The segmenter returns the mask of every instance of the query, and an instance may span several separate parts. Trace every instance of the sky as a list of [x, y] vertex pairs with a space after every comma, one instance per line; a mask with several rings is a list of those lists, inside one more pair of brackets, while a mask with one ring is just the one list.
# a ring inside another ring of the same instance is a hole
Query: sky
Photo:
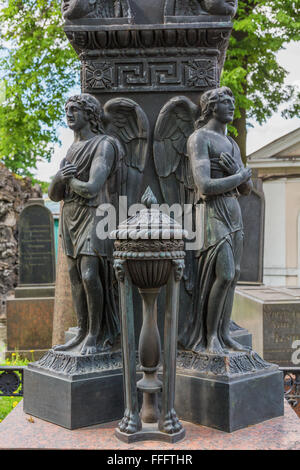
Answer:
[[[285, 107], [282, 105], [278, 112], [273, 115], [265, 124], [261, 125], [254, 121], [250, 121], [254, 127], [248, 129], [247, 146], [247, 153], [248, 155], [278, 138], [300, 127], [300, 117], [287, 120], [281, 117], [280, 111]], [[60, 146], [56, 145], [54, 153], [51, 162], [40, 162], [37, 166], [37, 170], [35, 174], [37, 178], [43, 181], [50, 181], [50, 179], [58, 170], [60, 162], [64, 157], [73, 140], [73, 131], [63, 127], [59, 129], [59, 135], [62, 145]], [[285, 83], [300, 86], [300, 47], [299, 43], [291, 43], [283, 50], [278, 53], [278, 58], [279, 64], [285, 68], [289, 72]], [[75, 91], [79, 92], [80, 90]]]
[[[248, 131], [247, 142], [247, 153], [248, 155], [266, 145], [276, 139], [300, 127], [300, 116], [292, 119], [285, 119], [281, 117], [280, 112], [286, 106], [282, 105], [277, 113], [272, 116], [265, 124], [260, 125], [254, 121], [250, 121], [254, 128], [250, 128]], [[279, 64], [289, 72], [285, 82], [288, 85], [296, 85], [300, 87], [300, 63], [299, 59], [300, 55], [300, 43], [295, 42], [288, 45], [285, 50], [280, 51], [277, 56]]]

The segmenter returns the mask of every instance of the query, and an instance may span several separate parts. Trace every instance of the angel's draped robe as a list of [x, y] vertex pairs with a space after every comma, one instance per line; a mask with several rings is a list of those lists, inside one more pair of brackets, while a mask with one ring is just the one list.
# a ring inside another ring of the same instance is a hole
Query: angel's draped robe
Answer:
[[[202, 233], [202, 246], [196, 253], [196, 259], [194, 277], [191, 309], [188, 316], [186, 326], [182, 334], [179, 338], [180, 343], [187, 349], [197, 351], [206, 348], [206, 324], [207, 306], [209, 295], [216, 277], [215, 272], [217, 257], [220, 249], [224, 243], [228, 243], [232, 249], [233, 257], [236, 258], [236, 252], [241, 249], [240, 242], [240, 238], [243, 237], [243, 224], [241, 210], [238, 200], [239, 193], [236, 189], [219, 195], [208, 196], [199, 201], [201, 208], [201, 214], [200, 221]], [[219, 165], [219, 155], [216, 155], [212, 147], [208, 149], [211, 166], [211, 179], [223, 178], [228, 176]], [[232, 154], [239, 165], [242, 165], [239, 148], [233, 139], [229, 138], [232, 144]]]
[[101, 205], [115, 202], [116, 189], [118, 185], [119, 169], [118, 149], [113, 139], [103, 135], [97, 135], [91, 139], [73, 144], [61, 164], [61, 168], [70, 162], [77, 167], [76, 179], [85, 182], [89, 181], [92, 163], [100, 144], [104, 139], [108, 139], [115, 149], [115, 154], [110, 173], [105, 183], [95, 197], [88, 199], [83, 197], [72, 191], [67, 182], [63, 200], [64, 202], [61, 213], [60, 232], [64, 254], [78, 261], [82, 255], [99, 257], [100, 262], [100, 275], [104, 293], [104, 305], [103, 322], [101, 330], [101, 338], [103, 342], [109, 341], [111, 344], [119, 331], [119, 323], [117, 289], [117, 284], [114, 274], [112, 259], [113, 247], [113, 240], [108, 239], [102, 240], [97, 236], [96, 228], [103, 215], [97, 215], [97, 208]]

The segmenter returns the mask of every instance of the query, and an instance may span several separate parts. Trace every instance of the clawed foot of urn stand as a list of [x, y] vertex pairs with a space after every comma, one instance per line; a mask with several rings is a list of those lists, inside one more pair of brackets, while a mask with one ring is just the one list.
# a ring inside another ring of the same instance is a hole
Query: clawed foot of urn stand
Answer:
[[140, 417], [138, 413], [132, 413], [128, 410], [126, 410], [123, 418], [119, 424], [118, 426], [120, 431], [123, 433], [128, 434], [133, 434], [141, 430], [142, 428], [142, 423]]
[[127, 443], [131, 443], [146, 440], [153, 440], [171, 443], [177, 442], [181, 440], [185, 437], [185, 431], [178, 419], [174, 409], [165, 415], [164, 420], [160, 420], [158, 424], [152, 424], [146, 423], [142, 424], [139, 414], [132, 413], [127, 409], [121, 422], [119, 423], [115, 433], [120, 440]]
[[160, 420], [159, 425], [159, 430], [168, 434], [174, 434], [179, 432], [183, 429], [174, 409], [173, 408], [170, 412], [165, 415], [164, 420]]

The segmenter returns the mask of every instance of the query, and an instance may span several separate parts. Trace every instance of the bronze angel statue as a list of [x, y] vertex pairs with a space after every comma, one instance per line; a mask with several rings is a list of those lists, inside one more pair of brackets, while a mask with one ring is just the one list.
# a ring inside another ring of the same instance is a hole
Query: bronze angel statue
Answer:
[[131, 17], [131, 10], [128, 1], [129, 0], [64, 0], [62, 2], [62, 11], [63, 17], [67, 20], [73, 20], [87, 18], [114, 18]]
[[230, 332], [230, 322], [235, 288], [239, 277], [243, 245], [243, 225], [238, 198], [240, 194], [249, 194], [252, 188], [251, 170], [243, 166], [239, 148], [233, 139], [227, 135], [227, 124], [233, 120], [235, 105], [234, 96], [229, 88], [224, 87], [204, 92], [200, 99], [200, 119], [197, 119], [199, 108], [186, 97], [173, 98], [163, 108], [158, 118], [155, 131], [154, 156], [156, 168], [165, 202], [172, 204], [176, 202], [181, 204], [198, 203], [202, 213], [201, 226], [196, 228], [202, 231], [202, 246], [195, 252], [193, 265], [195, 269], [191, 308], [179, 341], [187, 349], [196, 352], [205, 351], [214, 354], [221, 354], [230, 350], [241, 350], [248, 349], [232, 339]]
[[167, 15], [174, 16], [197, 16], [209, 13], [209, 14], [214, 15], [220, 15], [234, 17], [237, 10], [238, 0], [166, 0], [166, 4], [165, 9]]
[[148, 121], [142, 109], [132, 100], [116, 98], [109, 101], [103, 108], [97, 99], [88, 94], [72, 96], [66, 103], [66, 112], [67, 124], [74, 133], [74, 140], [51, 183], [49, 189], [49, 197], [55, 201], [63, 201], [60, 224], [63, 250], [67, 258], [74, 308], [77, 316], [78, 328], [77, 335], [65, 344], [54, 347], [55, 351], [71, 351], [84, 355], [93, 354], [107, 350], [115, 345], [120, 330], [118, 310], [117, 285], [115, 280], [112, 259], [113, 241], [108, 238], [99, 237], [97, 226], [104, 216], [100, 209], [110, 203], [117, 211], [119, 196], [128, 196], [128, 205], [136, 202], [141, 185], [147, 152], [149, 133]]

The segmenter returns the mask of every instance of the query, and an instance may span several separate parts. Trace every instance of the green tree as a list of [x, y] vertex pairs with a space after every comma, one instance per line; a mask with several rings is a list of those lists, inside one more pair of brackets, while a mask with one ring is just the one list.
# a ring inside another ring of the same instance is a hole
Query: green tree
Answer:
[[[58, 140], [57, 130], [62, 122], [65, 98], [74, 85], [79, 85], [79, 62], [63, 31], [63, 22], [60, 10], [60, 0], [7, 0], [0, 12], [0, 77], [4, 82], [6, 89], [6, 99], [0, 107], [0, 159], [7, 167], [20, 174], [30, 175], [39, 159], [50, 160], [53, 150], [53, 146]], [[285, 117], [295, 116], [299, 111], [299, 98], [294, 88], [283, 84], [287, 73], [277, 62], [276, 53], [284, 48], [285, 44], [292, 40], [299, 40], [299, 12], [300, 0], [239, 0], [239, 7], [222, 77], [222, 84], [230, 86], [235, 94], [237, 105], [235, 121], [231, 130], [241, 148], [244, 160], [246, 156], [247, 119], [252, 118], [261, 123], [267, 120], [278, 108], [282, 103], [288, 103], [283, 113]]]
[[252, 118], [261, 124], [267, 120], [278, 109], [281, 104], [286, 103], [283, 116], [287, 118], [299, 115], [300, 105], [299, 91], [294, 87], [283, 85], [288, 72], [282, 67], [278, 63], [276, 54], [289, 42], [300, 38], [300, 0], [239, 0], [239, 4], [222, 77], [222, 84], [230, 87], [234, 92], [236, 99], [236, 113], [231, 132], [241, 149], [244, 162], [246, 158], [247, 119]]
[[7, 0], [5, 5], [0, 11], [0, 22], [1, 26], [0, 37], [0, 78], [5, 86], [5, 99], [0, 106], [0, 160], [11, 170], [21, 175], [30, 175], [38, 160], [50, 160], [54, 144], [58, 142], [57, 128], [61, 125], [64, 109], [64, 103], [66, 95], [74, 85], [79, 85], [79, 64], [75, 53], [69, 44], [62, 27], [63, 23], [59, 0]]

